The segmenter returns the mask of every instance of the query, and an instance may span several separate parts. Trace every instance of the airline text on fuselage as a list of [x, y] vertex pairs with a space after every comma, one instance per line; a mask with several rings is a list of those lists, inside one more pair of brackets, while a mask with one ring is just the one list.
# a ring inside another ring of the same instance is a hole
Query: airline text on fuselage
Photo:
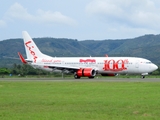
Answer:
[[84, 62], [84, 63], [88, 62], [95, 63], [97, 61], [94, 59], [80, 59], [79, 62]]
[[48, 63], [52, 63], [61, 62], [61, 60], [48, 59], [42, 59], [41, 62]]
[[125, 64], [128, 64], [128, 59], [122, 60], [121, 59], [116, 61], [117, 60], [112, 59], [110, 60], [104, 60], [104, 65], [103, 69], [106, 71], [122, 71], [127, 69], [125, 66]]

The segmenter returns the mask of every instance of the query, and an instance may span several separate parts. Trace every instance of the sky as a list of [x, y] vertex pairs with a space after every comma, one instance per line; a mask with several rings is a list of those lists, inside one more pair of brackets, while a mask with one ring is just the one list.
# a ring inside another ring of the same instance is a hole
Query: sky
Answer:
[[6, 0], [0, 0], [0, 40], [3, 40], [13, 38], [22, 38], [22, 31], [28, 31], [32, 38], [44, 37], [63, 38], [68, 38], [80, 40], [95, 40], [118, 39], [122, 39], [133, 38], [145, 35], [146, 34], [160, 34], [160, 0], [31, 0], [8, 0], [6, 3]]

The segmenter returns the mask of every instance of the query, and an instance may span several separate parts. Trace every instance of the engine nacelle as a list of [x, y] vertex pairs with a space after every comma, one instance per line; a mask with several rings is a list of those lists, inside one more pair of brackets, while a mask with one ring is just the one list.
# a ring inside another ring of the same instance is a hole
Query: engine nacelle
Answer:
[[100, 75], [104, 76], [117, 76], [119, 74], [115, 73], [107, 73], [103, 74]]
[[96, 70], [92, 68], [82, 68], [84, 69], [79, 69], [76, 73], [78, 77], [83, 77], [81, 76], [86, 77], [94, 77], [96, 74]]

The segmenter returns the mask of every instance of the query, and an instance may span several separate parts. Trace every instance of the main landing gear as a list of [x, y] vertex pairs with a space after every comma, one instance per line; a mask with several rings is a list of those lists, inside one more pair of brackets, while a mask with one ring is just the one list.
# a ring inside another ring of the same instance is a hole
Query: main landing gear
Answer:
[[[79, 78], [81, 77], [76, 74], [74, 74], [74, 78], [77, 79], [81, 79]], [[93, 77], [95, 76], [91, 76], [87, 78], [92, 79], [95, 78]]]
[[144, 79], [146, 77], [142, 75], [141, 78]]
[[76, 79], [80, 79], [80, 77], [76, 74], [74, 74], [74, 78]]

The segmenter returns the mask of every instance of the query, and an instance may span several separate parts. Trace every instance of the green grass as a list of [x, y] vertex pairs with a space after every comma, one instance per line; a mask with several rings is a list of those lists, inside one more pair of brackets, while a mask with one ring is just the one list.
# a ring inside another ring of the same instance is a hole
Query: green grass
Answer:
[[155, 120], [160, 118], [160, 82], [97, 82], [84, 82], [72, 81], [68, 82], [56, 81], [16, 81], [0, 81], [0, 120], [136, 120]]

